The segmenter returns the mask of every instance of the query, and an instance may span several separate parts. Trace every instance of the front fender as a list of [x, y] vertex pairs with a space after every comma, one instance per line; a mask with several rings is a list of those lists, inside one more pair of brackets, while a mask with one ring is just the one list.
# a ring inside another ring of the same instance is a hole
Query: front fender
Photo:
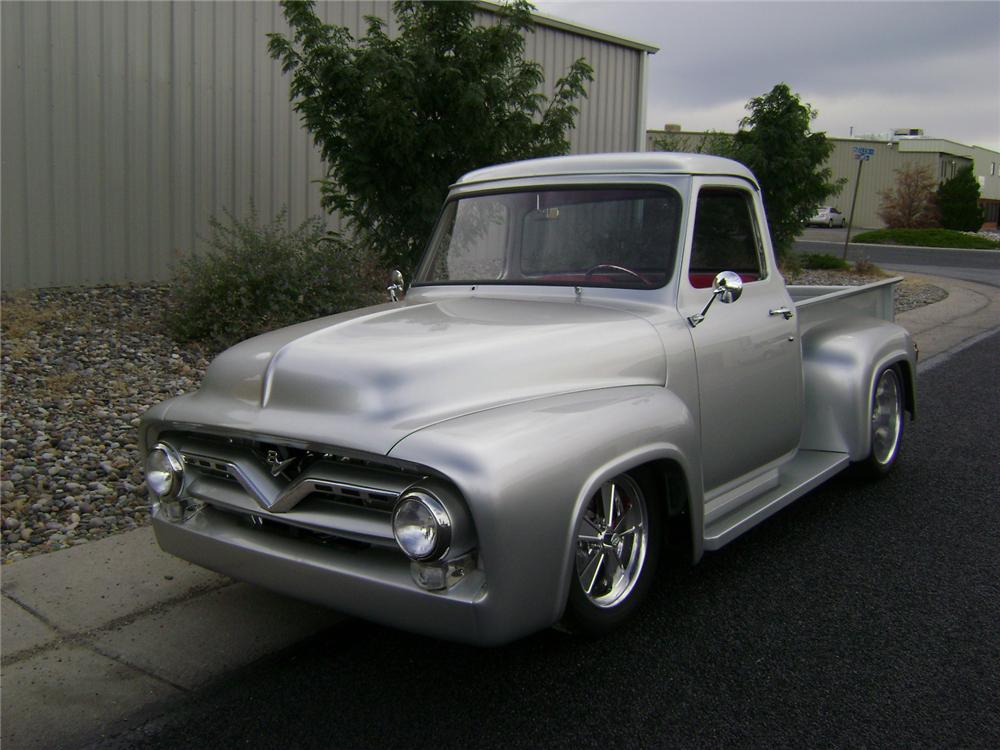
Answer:
[[[575, 522], [584, 502], [607, 478], [650, 461], [666, 459], [678, 463], [687, 478], [700, 476], [700, 466], [691, 464], [698, 455], [698, 427], [685, 403], [670, 391], [658, 386], [631, 386], [586, 391], [523, 402], [453, 419], [422, 429], [404, 438], [390, 451], [389, 456], [435, 469], [454, 481], [464, 496], [477, 528], [480, 559], [487, 581], [479, 624], [483, 638], [494, 641], [511, 639], [551, 625], [561, 617], [571, 581]], [[696, 546], [701, 544], [701, 488], [690, 486], [689, 493]]]
[[905, 367], [904, 379], [909, 389], [907, 401], [912, 413], [915, 402], [913, 390], [916, 354], [909, 332], [896, 324], [866, 317], [836, 319], [813, 327], [802, 338], [805, 389], [805, 416], [801, 448], [849, 453], [852, 462], [864, 459], [871, 450], [870, 405], [877, 375], [887, 366], [898, 363]]

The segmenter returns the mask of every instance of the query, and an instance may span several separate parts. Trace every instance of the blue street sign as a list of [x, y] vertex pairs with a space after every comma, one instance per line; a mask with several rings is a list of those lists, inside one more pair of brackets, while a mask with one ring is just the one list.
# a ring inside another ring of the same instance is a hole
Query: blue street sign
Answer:
[[855, 159], [868, 161], [875, 153], [875, 149], [870, 147], [865, 147], [855, 146], [853, 149]]

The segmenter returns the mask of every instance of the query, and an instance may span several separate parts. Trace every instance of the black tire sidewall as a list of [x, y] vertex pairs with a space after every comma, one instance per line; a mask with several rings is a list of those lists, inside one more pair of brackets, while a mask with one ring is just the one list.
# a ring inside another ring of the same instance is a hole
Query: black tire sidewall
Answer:
[[900, 422], [899, 433], [894, 451], [888, 462], [882, 463], [876, 460], [874, 453], [874, 437], [869, 426], [869, 439], [871, 443], [869, 453], [861, 465], [865, 472], [871, 476], [877, 478], [888, 474], [893, 468], [897, 462], [902, 449], [905, 429], [905, 381], [899, 368], [896, 364], [881, 368], [874, 382], [874, 386], [869, 401], [868, 415], [869, 425], [874, 408], [874, 398], [878, 388], [878, 384], [887, 371], [893, 371], [897, 380], [900, 415]]

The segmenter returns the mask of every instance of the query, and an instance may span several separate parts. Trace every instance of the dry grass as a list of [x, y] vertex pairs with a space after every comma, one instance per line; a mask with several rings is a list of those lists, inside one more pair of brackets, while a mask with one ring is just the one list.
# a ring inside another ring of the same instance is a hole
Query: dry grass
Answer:
[[71, 371], [67, 371], [47, 376], [45, 382], [45, 389], [51, 398], [72, 398], [77, 392], [77, 386], [81, 377], [77, 372]]
[[866, 257], [856, 260], [851, 270], [852, 273], [863, 276], [871, 276], [884, 278], [888, 278], [892, 275], [882, 269]]
[[5, 297], [0, 305], [0, 328], [5, 339], [19, 339], [42, 329], [59, 318], [59, 313], [50, 306], [40, 306], [37, 301], [37, 296], [30, 292], [20, 292]]

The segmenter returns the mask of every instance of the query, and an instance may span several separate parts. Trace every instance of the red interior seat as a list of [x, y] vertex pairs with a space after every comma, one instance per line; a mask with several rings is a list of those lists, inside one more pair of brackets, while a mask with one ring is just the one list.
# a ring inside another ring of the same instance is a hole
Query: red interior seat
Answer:
[[[695, 288], [711, 288], [717, 274], [713, 272], [689, 272], [689, 282]], [[739, 276], [744, 283], [751, 282], [759, 280], [759, 275], [755, 273], [740, 273]]]

